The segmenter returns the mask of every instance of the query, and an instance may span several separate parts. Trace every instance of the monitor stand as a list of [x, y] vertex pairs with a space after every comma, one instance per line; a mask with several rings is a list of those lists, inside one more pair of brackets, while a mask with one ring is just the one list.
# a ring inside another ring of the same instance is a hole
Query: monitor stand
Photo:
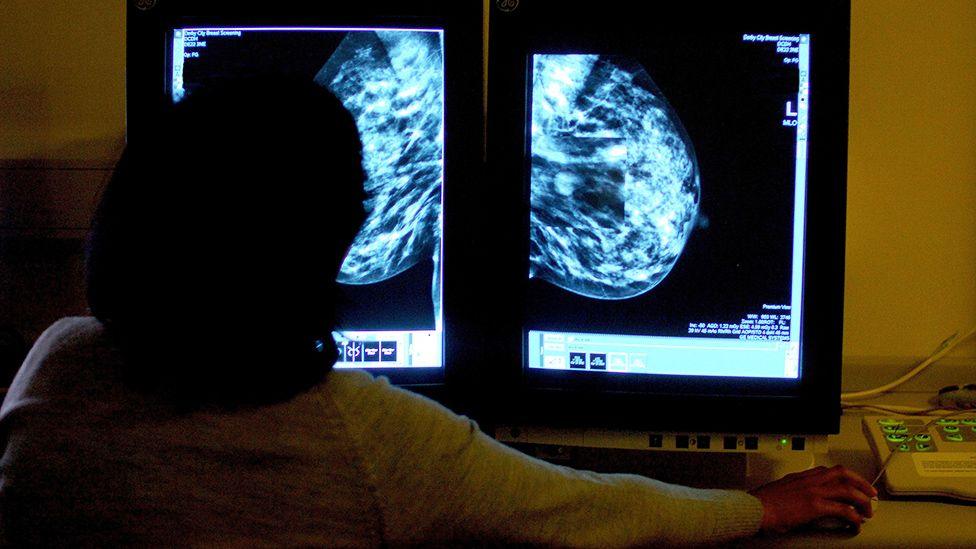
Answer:
[[640, 431], [534, 426], [499, 426], [495, 431], [496, 439], [541, 459], [578, 468], [607, 472], [635, 473], [665, 481], [700, 487], [721, 488], [749, 488], [825, 463], [828, 449], [826, 435], [791, 434], [787, 433], [767, 434], [720, 433], [704, 431], [688, 432]]

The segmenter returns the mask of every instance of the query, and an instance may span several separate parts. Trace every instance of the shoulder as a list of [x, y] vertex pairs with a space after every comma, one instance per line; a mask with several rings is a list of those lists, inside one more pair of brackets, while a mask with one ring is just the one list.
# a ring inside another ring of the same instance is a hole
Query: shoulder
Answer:
[[59, 320], [46, 329], [35, 342], [10, 386], [3, 405], [4, 414], [20, 400], [61, 392], [84, 390], [85, 380], [98, 375], [99, 366], [108, 363], [113, 353], [103, 325], [94, 317], [70, 317]]
[[35, 343], [25, 360], [22, 370], [36, 368], [53, 362], [64, 363], [77, 363], [79, 359], [90, 360], [95, 350], [107, 350], [110, 346], [103, 324], [94, 317], [68, 317], [57, 321], [44, 331]]
[[387, 378], [382, 376], [376, 377], [366, 371], [341, 369], [329, 373], [324, 387], [342, 412], [359, 417], [370, 414], [371, 409], [409, 408], [413, 406], [426, 407], [435, 403], [420, 396], [398, 387], [392, 385]]
[[446, 433], [453, 433], [466, 437], [478, 430], [477, 424], [466, 417], [458, 415], [431, 399], [391, 384], [387, 378], [374, 376], [364, 371], [356, 370], [334, 370], [329, 374], [325, 388], [348, 424], [355, 426], [367, 433], [396, 435], [413, 434], [426, 438]]
[[32, 355], [41, 354], [48, 355], [69, 350], [74, 347], [83, 346], [100, 341], [104, 336], [105, 329], [102, 323], [93, 317], [67, 317], [59, 320], [54, 323], [43, 332], [36, 342], [31, 352]]
[[326, 384], [326, 390], [348, 407], [363, 407], [367, 401], [376, 402], [382, 402], [392, 406], [400, 406], [413, 408], [430, 413], [454, 415], [451, 411], [433, 400], [403, 388], [391, 384], [385, 376], [374, 376], [366, 371], [360, 370], [343, 369], [330, 371]]

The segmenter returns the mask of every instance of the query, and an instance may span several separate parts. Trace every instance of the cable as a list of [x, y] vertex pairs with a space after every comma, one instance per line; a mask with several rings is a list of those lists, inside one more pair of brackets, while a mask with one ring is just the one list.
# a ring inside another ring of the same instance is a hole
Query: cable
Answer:
[[906, 415], [929, 415], [944, 412], [947, 414], [955, 413], [957, 410], [940, 407], [931, 407], [927, 408], [895, 405], [878, 405], [854, 403], [842, 401], [841, 404], [844, 409], [857, 408]]
[[936, 352], [924, 360], [903, 376], [887, 384], [873, 389], [841, 394], [841, 400], [845, 401], [871, 398], [891, 390], [892, 389], [903, 384], [919, 374], [932, 364], [942, 358], [958, 345], [976, 333], [976, 326], [974, 326], [960, 338], [958, 332], [953, 334], [942, 342]]

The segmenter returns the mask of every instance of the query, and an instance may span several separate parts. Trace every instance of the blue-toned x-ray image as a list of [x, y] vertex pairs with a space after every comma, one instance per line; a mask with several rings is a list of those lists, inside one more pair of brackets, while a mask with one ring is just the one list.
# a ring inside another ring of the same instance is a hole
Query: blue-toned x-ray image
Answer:
[[599, 299], [627, 299], [650, 291], [669, 274], [682, 252], [697, 219], [700, 190], [699, 171], [693, 146], [676, 114], [644, 68], [632, 58], [619, 56], [547, 54], [534, 56], [532, 89], [531, 160], [530, 278], [540, 278], [573, 293]]
[[370, 284], [391, 278], [427, 258], [433, 258], [435, 265], [432, 290], [435, 309], [439, 304], [439, 255], [443, 150], [443, 52], [440, 31], [378, 31], [350, 31], [315, 77], [316, 82], [332, 91], [355, 117], [362, 139], [368, 216], [342, 265], [337, 281], [347, 284]]

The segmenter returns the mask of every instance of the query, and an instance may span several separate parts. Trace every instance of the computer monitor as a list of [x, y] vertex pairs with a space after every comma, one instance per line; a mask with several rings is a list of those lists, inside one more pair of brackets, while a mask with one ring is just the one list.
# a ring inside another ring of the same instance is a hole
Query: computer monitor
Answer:
[[488, 91], [488, 151], [497, 184], [508, 192], [496, 205], [521, 204], [512, 214], [520, 219], [499, 250], [518, 271], [506, 287], [521, 303], [503, 337], [521, 356], [495, 356], [495, 369], [514, 364], [501, 388], [518, 394], [498, 413], [522, 421], [540, 420], [641, 428], [750, 432], [828, 433], [838, 430], [842, 313], [850, 2], [838, 1], [786, 5], [772, 2], [633, 2], [571, 3], [538, 1], [492, 4]]
[[[333, 92], [356, 119], [363, 146], [367, 218], [344, 260], [337, 279], [341, 286], [339, 325], [333, 337], [340, 353], [336, 368], [367, 368], [402, 383], [437, 383], [443, 381], [445, 362], [445, 273], [449, 254], [445, 218], [446, 189], [464, 182], [461, 172], [473, 164], [464, 158], [480, 151], [478, 142], [449, 144], [459, 127], [480, 122], [480, 71], [459, 54], [481, 61], [481, 44], [469, 29], [480, 30], [480, 12], [468, 13], [447, 2], [420, 2], [407, 7], [395, 2], [370, 2], [362, 7], [317, 6], [307, 2], [250, 3], [162, 1], [156, 3], [130, 2], [128, 59], [129, 139], [137, 139], [161, 104], [177, 102], [208, 86], [260, 76], [306, 78]], [[449, 84], [445, 77], [449, 69], [456, 80]], [[463, 85], [471, 77], [476, 85]]]

